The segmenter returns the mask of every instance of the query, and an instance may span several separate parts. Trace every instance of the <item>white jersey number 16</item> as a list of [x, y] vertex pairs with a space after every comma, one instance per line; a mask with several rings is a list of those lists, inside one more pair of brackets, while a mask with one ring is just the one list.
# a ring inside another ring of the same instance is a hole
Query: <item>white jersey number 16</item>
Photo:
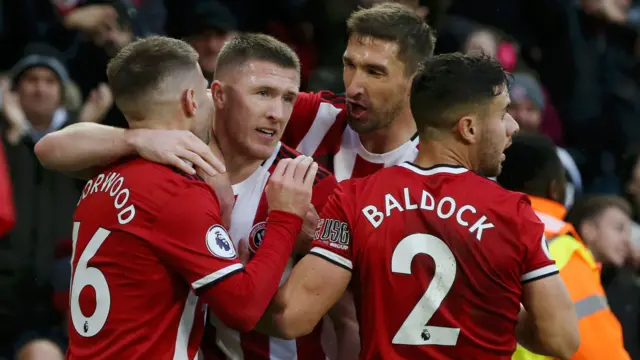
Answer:
[[[79, 258], [76, 267], [72, 269], [71, 283], [70, 306], [71, 321], [76, 331], [80, 336], [87, 337], [95, 336], [104, 326], [107, 320], [109, 314], [111, 303], [110, 292], [107, 280], [99, 268], [88, 266], [89, 259], [93, 258], [111, 232], [100, 227], [93, 235], [87, 244]], [[79, 297], [82, 290], [88, 286], [92, 287], [95, 291], [95, 298], [96, 304], [95, 311], [88, 316], [84, 315], [80, 308]], [[73, 231], [73, 253], [72, 262], [74, 260], [80, 226], [80, 222], [74, 222]]]

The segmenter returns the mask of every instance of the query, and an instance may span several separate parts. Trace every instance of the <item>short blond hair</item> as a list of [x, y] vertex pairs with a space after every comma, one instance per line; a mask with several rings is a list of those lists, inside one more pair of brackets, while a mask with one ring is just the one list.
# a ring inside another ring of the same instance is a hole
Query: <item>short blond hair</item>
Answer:
[[181, 40], [160, 36], [151, 36], [137, 40], [126, 46], [109, 62], [106, 73], [111, 90], [116, 104], [126, 116], [128, 112], [142, 109], [145, 104], [141, 100], [159, 90], [163, 82], [173, 75], [179, 76], [182, 71], [196, 71], [198, 67], [198, 54], [190, 45]]

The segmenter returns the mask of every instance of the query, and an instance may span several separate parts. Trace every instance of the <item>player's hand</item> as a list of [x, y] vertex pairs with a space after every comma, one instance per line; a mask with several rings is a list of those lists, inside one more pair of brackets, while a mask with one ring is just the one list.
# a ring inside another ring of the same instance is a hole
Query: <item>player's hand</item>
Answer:
[[309, 210], [312, 192], [312, 188], [318, 168], [318, 165], [309, 157], [302, 155], [294, 159], [284, 159], [279, 161], [273, 173], [270, 177], [265, 191], [270, 210], [278, 210], [291, 213], [303, 218]]
[[246, 264], [250, 261], [251, 257], [251, 252], [249, 248], [248, 241], [245, 239], [241, 239], [238, 243], [238, 257], [242, 264]]
[[309, 210], [305, 216], [303, 224], [302, 229], [297, 238], [295, 243], [293, 253], [297, 255], [305, 255], [310, 251], [315, 232], [319, 218], [319, 216], [312, 203]]
[[111, 107], [113, 103], [113, 95], [108, 85], [104, 83], [101, 83], [91, 91], [87, 99], [83, 105], [79, 115], [79, 119], [84, 122], [100, 122]]
[[128, 131], [129, 136], [128, 140], [136, 150], [140, 156], [150, 161], [175, 167], [188, 174], [193, 175], [197, 172], [194, 167], [202, 169], [209, 176], [214, 177], [219, 174], [227, 172], [224, 165], [213, 153], [207, 145], [190, 131], [182, 130], [164, 130], [137, 129]]
[[220, 207], [222, 223], [225, 228], [229, 229], [231, 225], [231, 216], [235, 200], [231, 183], [227, 173], [218, 174], [214, 176], [210, 176], [204, 172], [201, 168], [197, 168], [197, 174], [201, 177], [211, 186], [212, 186], [217, 196]]
[[95, 5], [91, 5], [78, 7], [68, 13], [64, 18], [64, 24], [67, 28], [80, 30], [89, 33], [95, 32], [108, 21], [116, 20], [118, 16], [117, 11], [110, 5], [102, 5], [99, 4]]

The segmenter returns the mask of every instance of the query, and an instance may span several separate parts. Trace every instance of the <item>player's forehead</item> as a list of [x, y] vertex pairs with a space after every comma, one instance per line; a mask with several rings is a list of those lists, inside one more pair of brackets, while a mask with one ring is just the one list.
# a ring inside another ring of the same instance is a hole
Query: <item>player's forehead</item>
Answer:
[[375, 65], [388, 67], [392, 66], [402, 64], [398, 58], [399, 44], [396, 42], [382, 39], [370, 36], [364, 36], [357, 34], [352, 34], [349, 38], [347, 47], [344, 53], [343, 58], [357, 65]]
[[249, 60], [242, 65], [238, 70], [237, 74], [240, 82], [249, 87], [267, 87], [277, 89], [285, 92], [293, 92], [297, 93], [299, 91], [300, 79], [299, 71], [294, 68], [287, 68], [271, 62], [258, 60]]
[[505, 84], [499, 86], [495, 89], [495, 93], [499, 94], [493, 98], [492, 103], [492, 107], [497, 111], [505, 109], [509, 106], [511, 102], [509, 94], [507, 85]]

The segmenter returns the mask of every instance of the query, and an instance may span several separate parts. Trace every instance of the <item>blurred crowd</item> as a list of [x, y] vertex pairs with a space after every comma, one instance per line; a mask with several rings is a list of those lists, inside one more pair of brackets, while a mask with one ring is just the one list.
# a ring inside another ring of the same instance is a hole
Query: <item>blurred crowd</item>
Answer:
[[[186, 40], [199, 54], [200, 67], [210, 79], [214, 73], [217, 55], [225, 41], [243, 32], [263, 32], [274, 36], [292, 46], [302, 61], [302, 90], [343, 92], [342, 55], [347, 38], [345, 20], [357, 6], [371, 6], [379, 0], [12, 0], [0, 2], [0, 116], [0, 246], [0, 359], [20, 358], [33, 359], [33, 349], [22, 346], [35, 338], [47, 338], [64, 350], [72, 242], [71, 219], [83, 184], [62, 174], [43, 169], [34, 153], [34, 144], [46, 134], [76, 122], [95, 122], [124, 127], [127, 123], [114, 105], [104, 70], [111, 56], [136, 38], [150, 34], [162, 34]], [[487, 54], [497, 58], [512, 75], [510, 87], [511, 104], [509, 110], [524, 132], [546, 134], [553, 142], [566, 175], [563, 201], [578, 233], [602, 267], [602, 282], [610, 307], [621, 322], [626, 347], [632, 359], [640, 359], [640, 224], [640, 86], [640, 0], [397, 0], [412, 8], [437, 30], [436, 53], [458, 52]]]

